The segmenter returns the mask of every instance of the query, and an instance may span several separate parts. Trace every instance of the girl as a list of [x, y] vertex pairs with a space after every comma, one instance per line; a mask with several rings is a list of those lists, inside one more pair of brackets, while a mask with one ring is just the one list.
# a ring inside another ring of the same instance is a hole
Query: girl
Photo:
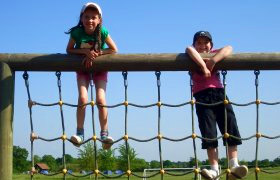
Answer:
[[[198, 64], [201, 69], [201, 71], [193, 73], [193, 91], [196, 101], [209, 104], [219, 102], [224, 100], [224, 91], [223, 86], [220, 80], [219, 72], [213, 69], [216, 63], [225, 58], [232, 53], [232, 46], [226, 46], [217, 50], [212, 50], [213, 46], [212, 37], [208, 31], [200, 31], [195, 34], [193, 40], [193, 46], [187, 47], [186, 51], [194, 62]], [[222, 104], [217, 106], [211, 107], [196, 104], [196, 111], [198, 118], [200, 131], [203, 137], [212, 139], [217, 137], [217, 132], [216, 125], [217, 123], [222, 135], [225, 133], [225, 106]], [[202, 149], [207, 149], [208, 158], [211, 166], [211, 170], [203, 169], [201, 172], [202, 176], [207, 179], [215, 179], [219, 175], [218, 162], [218, 141], [212, 141], [202, 140]], [[242, 144], [241, 140], [230, 138], [228, 139], [229, 151], [229, 155], [231, 172], [228, 179], [233, 180], [237, 178], [240, 179], [246, 176], [248, 172], [248, 167], [238, 164], [237, 153], [237, 145]], [[227, 131], [229, 134], [240, 138], [239, 132], [232, 106], [229, 104], [226, 105], [227, 117]], [[217, 53], [211, 58], [202, 58], [199, 53]]]
[[[70, 34], [70, 38], [66, 50], [68, 54], [77, 54], [84, 55], [83, 65], [87, 68], [89, 68], [94, 64], [92, 64], [96, 57], [106, 54], [111, 54], [117, 52], [117, 48], [114, 42], [108, 33], [107, 29], [102, 26], [102, 13], [101, 9], [98, 4], [90, 2], [84, 5], [81, 10], [79, 22], [77, 26], [71, 28], [66, 34]], [[88, 102], [88, 90], [90, 79], [90, 74], [85, 72], [77, 72], [77, 82], [79, 95], [78, 99], [77, 118], [77, 133], [71, 137], [72, 142], [78, 147], [84, 140], [84, 125], [86, 106], [81, 106]], [[96, 94], [96, 103], [102, 105], [106, 105], [105, 92], [106, 94], [107, 72], [93, 72], [93, 79], [95, 84]], [[109, 137], [107, 119], [108, 116], [107, 109], [102, 107], [98, 106], [99, 114], [99, 119], [101, 130], [100, 134], [102, 142], [113, 142], [113, 138]], [[103, 143], [103, 149], [109, 149], [112, 145]], [[108, 48], [105, 48], [105, 44], [107, 44]]]

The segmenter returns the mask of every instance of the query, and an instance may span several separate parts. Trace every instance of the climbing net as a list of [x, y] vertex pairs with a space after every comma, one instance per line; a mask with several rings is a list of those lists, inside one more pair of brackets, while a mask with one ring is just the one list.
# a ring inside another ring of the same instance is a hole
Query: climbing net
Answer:
[[[271, 105], [275, 105], [280, 104], [280, 102], [264, 102], [259, 99], [258, 87], [259, 83], [258, 79], [260, 71], [256, 70], [254, 71], [255, 79], [255, 88], [256, 94], [255, 101], [243, 104], [240, 104], [229, 101], [226, 97], [226, 79], [227, 71], [222, 71], [224, 91], [224, 100], [220, 102], [209, 104], [198, 102], [194, 100], [192, 90], [193, 86], [192, 77], [192, 73], [189, 73], [190, 79], [191, 98], [189, 101], [179, 104], [168, 104], [161, 101], [161, 72], [156, 70], [155, 74], [157, 82], [157, 102], [146, 105], [140, 105], [129, 102], [127, 97], [128, 82], [127, 78], [128, 72], [122, 72], [125, 92], [123, 102], [113, 105], [103, 105], [95, 103], [93, 97], [93, 88], [94, 84], [92, 78], [90, 81], [90, 102], [89, 102], [80, 106], [91, 106], [91, 114], [93, 133], [92, 137], [85, 140], [82, 144], [93, 141], [95, 154], [94, 161], [94, 170], [88, 174], [82, 175], [76, 175], [68, 171], [65, 156], [65, 140], [73, 143], [66, 135], [65, 131], [63, 106], [79, 107], [79, 105], [63, 102], [61, 87], [61, 72], [58, 71], [55, 73], [57, 78], [57, 84], [59, 96], [59, 101], [54, 103], [48, 104], [37, 102], [32, 100], [29, 85], [29, 74], [25, 71], [23, 75], [28, 96], [28, 106], [29, 110], [31, 131], [30, 135], [31, 147], [31, 160], [32, 164], [31, 171], [31, 180], [37, 172], [34, 166], [34, 156], [33, 152], [34, 148], [34, 141], [39, 140], [51, 142], [52, 141], [62, 140], [63, 158], [62, 156], [63, 169], [54, 173], [48, 174], [46, 176], [53, 176], [59, 174], [63, 174], [63, 178], [66, 179], [66, 175], [77, 177], [84, 177], [94, 175], [96, 180], [100, 176], [108, 178], [118, 178], [126, 175], [129, 180], [133, 176], [140, 178], [150, 178], [160, 174], [161, 179], [163, 180], [165, 174], [172, 176], [183, 176], [189, 174], [194, 173], [194, 178], [197, 180], [200, 173], [202, 176], [198, 162], [196, 143], [196, 138], [210, 141], [214, 141], [223, 138], [225, 139], [225, 145], [227, 160], [227, 167], [216, 179], [226, 174], [226, 179], [228, 179], [230, 174], [236, 176], [235, 174], [230, 171], [229, 164], [228, 137], [245, 141], [254, 138], [256, 139], [255, 160], [255, 171], [249, 173], [255, 173], [256, 180], [258, 180], [260, 172], [271, 174], [280, 173], [280, 171], [268, 171], [259, 167], [258, 162], [258, 156], [259, 142], [261, 138], [274, 139], [280, 138], [280, 135], [270, 136], [263, 134], [259, 131], [259, 110], [260, 104]], [[125, 120], [124, 135], [112, 143], [111, 144], [117, 143], [124, 140], [127, 154], [127, 170], [121, 174], [113, 176], [109, 176], [103, 173], [98, 169], [97, 156], [97, 141], [104, 143], [101, 139], [96, 136], [96, 130], [94, 114], [94, 106], [110, 108], [115, 108], [121, 106], [125, 106]], [[235, 137], [227, 132], [227, 114], [225, 109], [225, 133], [218, 137], [213, 139], [201, 137], [195, 133], [194, 105], [199, 104], [203, 106], [217, 106], [223, 104], [225, 108], [230, 104], [237, 106], [247, 106], [255, 104], [256, 106], [256, 133], [248, 137], [244, 138]], [[160, 169], [152, 174], [147, 176], [142, 176], [136, 173], [131, 170], [130, 158], [128, 152], [129, 148], [128, 141], [130, 140], [140, 142], [147, 142], [157, 140], [158, 142], [158, 150], [160, 162]], [[179, 173], [174, 173], [163, 167], [162, 148], [162, 140], [177, 142], [183, 141], [188, 139], [192, 140], [195, 163], [194, 170], [191, 170]], [[161, 132], [161, 109], [163, 106], [168, 107], [180, 107], [190, 105], [191, 111], [191, 119], [192, 129], [190, 135], [185, 137], [176, 139], [164, 136]], [[157, 126], [158, 124], [157, 132], [157, 136], [146, 139], [140, 139], [128, 136], [128, 130], [127, 126], [128, 120], [128, 107], [131, 106], [141, 108], [148, 108], [157, 106]], [[36, 134], [33, 127], [32, 107], [36, 105], [41, 106], [59, 106], [62, 126], [62, 135], [59, 137], [48, 139], [40, 136]]]

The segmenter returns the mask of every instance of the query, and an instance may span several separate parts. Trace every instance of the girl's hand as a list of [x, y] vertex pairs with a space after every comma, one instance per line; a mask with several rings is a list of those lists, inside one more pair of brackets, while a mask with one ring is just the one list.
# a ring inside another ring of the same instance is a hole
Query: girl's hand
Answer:
[[85, 54], [87, 58], [91, 59], [93, 61], [98, 55], [98, 53], [93, 50], [87, 49]]
[[82, 63], [85, 67], [87, 69], [91, 68], [93, 64], [93, 60], [89, 59], [91, 58], [85, 57], [82, 62]]

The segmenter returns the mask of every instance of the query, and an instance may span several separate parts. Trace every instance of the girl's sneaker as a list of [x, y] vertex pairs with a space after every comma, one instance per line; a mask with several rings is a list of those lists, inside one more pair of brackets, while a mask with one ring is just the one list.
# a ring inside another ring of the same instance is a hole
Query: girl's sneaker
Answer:
[[71, 136], [71, 140], [75, 146], [80, 147], [81, 143], [82, 144], [84, 140], [84, 129], [77, 129], [77, 131], [76, 135]]
[[71, 138], [71, 140], [75, 146], [80, 147], [81, 143], [82, 144], [84, 140], [84, 135], [72, 135]]
[[112, 137], [108, 136], [109, 134], [107, 130], [101, 130], [100, 135], [102, 141], [102, 145], [103, 149], [107, 150], [110, 149], [113, 144], [113, 140], [114, 141]]

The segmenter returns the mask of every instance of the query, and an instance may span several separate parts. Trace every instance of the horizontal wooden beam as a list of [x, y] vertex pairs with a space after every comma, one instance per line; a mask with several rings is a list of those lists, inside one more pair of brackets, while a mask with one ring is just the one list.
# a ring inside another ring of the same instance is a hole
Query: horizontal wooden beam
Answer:
[[[91, 70], [100, 71], [108, 70], [109, 71], [178, 71], [193, 70], [198, 68], [196, 64], [184, 52], [179, 54], [124, 54], [104, 55], [97, 58], [94, 62], [94, 64]], [[25, 70], [30, 71], [73, 71], [86, 70], [82, 65], [83, 56], [60, 54], [8, 54], [0, 53], [0, 62], [6, 63], [15, 71], [21, 71]], [[280, 70], [280, 53], [237, 53], [228, 57], [216, 65], [216, 69], [231, 70]], [[202, 54], [203, 57], [211, 57], [213, 54]]]

